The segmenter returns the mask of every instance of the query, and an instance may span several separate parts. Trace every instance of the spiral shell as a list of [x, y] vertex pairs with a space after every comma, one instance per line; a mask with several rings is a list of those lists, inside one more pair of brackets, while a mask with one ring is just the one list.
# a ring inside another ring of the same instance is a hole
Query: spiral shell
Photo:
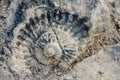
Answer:
[[[42, 63], [47, 65], [50, 64], [56, 64], [65, 63], [65, 64], [69, 63], [69, 64], [73, 62], [76, 57], [77, 59], [78, 53], [78, 47], [79, 49], [78, 44], [80, 42], [76, 41], [73, 37], [72, 39], [72, 35], [69, 34], [72, 34], [68, 31], [64, 31], [63, 29], [57, 28], [53, 28], [46, 31], [46, 32], [41, 35], [36, 43], [37, 43], [38, 47], [40, 46], [39, 50], [43, 50], [41, 52], [43, 52], [43, 56], [41, 57], [45, 57], [45, 58], [48, 63], [46, 63], [42, 62]], [[39, 56], [41, 56], [40, 51], [39, 53], [37, 53], [39, 52], [35, 53], [36, 57]], [[43, 61], [38, 59], [40, 58], [37, 58], [39, 61]], [[64, 38], [61, 38], [62, 37]]]
[[[50, 65], [55, 66], [55, 65], [58, 66], [63, 69], [67, 69], [72, 66], [72, 64], [78, 57], [81, 53], [85, 46], [84, 45], [85, 41], [86, 42], [85, 38], [86, 39], [88, 35], [89, 27], [83, 23], [87, 22], [88, 17], [78, 18], [80, 17], [76, 14], [70, 14], [69, 12], [59, 9], [61, 8], [56, 8], [52, 10], [46, 9], [43, 11], [41, 8], [37, 7], [36, 9], [32, 9], [33, 14], [30, 14], [32, 16], [26, 16], [26, 21], [25, 21], [21, 23], [13, 30], [14, 36], [14, 37], [11, 43], [12, 47], [16, 48], [14, 49], [13, 50], [13, 59], [16, 58], [16, 61], [14, 62], [19, 61], [17, 62], [21, 63], [17, 65], [21, 66], [20, 64], [25, 65], [24, 66], [24, 67], [20, 69], [17, 70], [22, 71], [21, 69], [25, 68], [25, 72], [30, 72], [27, 65], [26, 66], [27, 59], [25, 59], [26, 56], [30, 58], [32, 56], [36, 59], [39, 64], [42, 64], [48, 66]], [[29, 14], [29, 10], [28, 13]], [[31, 9], [30, 10], [31, 12]], [[17, 57], [18, 56], [20, 57]]]

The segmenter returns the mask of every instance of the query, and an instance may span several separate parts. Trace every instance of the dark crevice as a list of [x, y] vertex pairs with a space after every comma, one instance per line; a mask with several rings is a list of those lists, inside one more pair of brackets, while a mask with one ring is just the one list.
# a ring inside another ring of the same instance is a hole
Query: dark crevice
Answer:
[[31, 37], [34, 41], [36, 38], [31, 28], [30, 24], [26, 23], [25, 28], [28, 32], [30, 35], [31, 33]]
[[12, 1], [13, 0], [7, 0], [8, 5], [7, 8], [9, 7]]
[[66, 24], [67, 23], [69, 19], [69, 15], [71, 15], [67, 12], [62, 12], [61, 15], [62, 19], [60, 21], [61, 24]]
[[53, 16], [54, 22], [59, 23], [62, 17], [61, 15], [62, 11], [58, 9], [55, 9], [53, 13]]
[[88, 21], [88, 17], [81, 17], [83, 18], [79, 18], [78, 21], [77, 26], [81, 26], [83, 24]]
[[34, 18], [37, 24], [38, 24], [40, 20], [39, 17], [35, 16]]
[[27, 5], [25, 3], [21, 2], [21, 4], [19, 4], [15, 14], [14, 23], [15, 28], [18, 24], [19, 23], [23, 21], [25, 17], [24, 15], [26, 8], [27, 10]]
[[7, 37], [8, 38], [11, 40], [13, 37], [14, 36], [13, 33], [14, 28], [16, 28], [19, 23], [23, 21], [25, 16], [24, 15], [25, 11], [27, 8], [26, 4], [22, 2], [23, 3], [19, 4], [17, 9], [15, 13], [14, 21], [12, 22], [14, 22], [13, 25], [10, 26], [14, 26], [10, 29], [9, 29], [6, 31]]
[[36, 23], [35, 22], [32, 17], [31, 19], [30, 17], [29, 21], [32, 26], [35, 26]]
[[52, 16], [50, 11], [47, 11], [47, 15], [48, 21], [51, 25], [52, 22]]
[[2, 47], [0, 51], [0, 55], [4, 55], [5, 53], [4, 52], [4, 48]]
[[18, 35], [17, 38], [22, 41], [26, 40], [24, 39], [26, 38], [22, 35]]
[[26, 37], [30, 37], [28, 38], [33, 39], [30, 34], [23, 29], [22, 30], [21, 28], [20, 33]]
[[41, 4], [46, 5], [49, 7], [54, 8], [55, 6], [53, 2], [53, 0], [30, 0], [33, 2], [37, 5], [43, 5]]

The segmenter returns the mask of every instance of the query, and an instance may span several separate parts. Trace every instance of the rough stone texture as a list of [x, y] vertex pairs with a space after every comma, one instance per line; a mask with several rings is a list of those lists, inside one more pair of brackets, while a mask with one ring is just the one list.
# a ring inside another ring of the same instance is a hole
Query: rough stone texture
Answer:
[[120, 0], [0, 0], [0, 80], [120, 80], [120, 22]]
[[[118, 80], [120, 79], [119, 75], [120, 77], [120, 46], [118, 45], [114, 46], [106, 47], [101, 50], [96, 54], [84, 60], [80, 63], [77, 64], [71, 72], [63, 76], [69, 79], [67, 80]], [[73, 76], [76, 78], [70, 77], [68, 76]]]

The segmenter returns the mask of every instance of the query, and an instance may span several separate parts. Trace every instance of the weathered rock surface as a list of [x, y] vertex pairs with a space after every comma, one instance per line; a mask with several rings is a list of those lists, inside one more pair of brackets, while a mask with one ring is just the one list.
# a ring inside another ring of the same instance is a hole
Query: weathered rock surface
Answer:
[[[120, 45], [118, 45], [114, 46], [106, 47], [101, 50], [96, 54], [84, 60], [80, 63], [77, 64], [72, 71], [64, 76], [66, 78], [68, 78], [68, 80], [119, 80], [120, 78], [119, 79], [120, 73]], [[73, 76], [76, 78], [71, 77], [69, 76]]]
[[120, 0], [0, 0], [0, 80], [120, 80], [119, 75], [120, 77]]

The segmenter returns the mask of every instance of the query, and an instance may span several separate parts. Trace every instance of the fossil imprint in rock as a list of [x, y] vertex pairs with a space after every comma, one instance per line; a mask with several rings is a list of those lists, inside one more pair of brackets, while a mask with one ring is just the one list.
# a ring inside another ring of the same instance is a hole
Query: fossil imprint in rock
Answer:
[[[77, 59], [78, 53], [78, 47], [79, 49], [78, 44], [79, 44], [73, 37], [72, 39], [72, 35], [70, 35], [71, 33], [67, 31], [66, 32], [62, 30], [59, 28], [54, 28], [56, 29], [52, 28], [54, 29], [50, 29], [46, 32], [41, 35], [36, 43], [38, 47], [38, 49], [34, 51], [38, 51], [37, 50], [40, 52], [35, 52], [35, 54], [37, 58], [40, 61], [44, 61], [41, 63], [46, 64], [48, 65], [49, 64], [61, 63], [65, 63], [65, 64], [73, 62], [76, 57]], [[45, 59], [39, 58], [42, 54], [44, 56], [41, 56], [45, 58]], [[46, 58], [48, 60], [45, 60]], [[41, 51], [42, 49], [42, 53]]]
[[[40, 15], [36, 15], [32, 18], [31, 16], [28, 21], [29, 22], [24, 22], [19, 24], [14, 30], [14, 38], [11, 43], [14, 48], [15, 46], [15, 49], [13, 51], [15, 55], [20, 56], [18, 55], [22, 56], [22, 59], [26, 56], [34, 55], [34, 57], [37, 61], [39, 63], [46, 65], [56, 65], [64, 69], [68, 68], [71, 66], [75, 59], [77, 59], [80, 54], [84, 48], [84, 43], [87, 41], [85, 40], [88, 35], [89, 27], [83, 23], [87, 22], [87, 17], [79, 18], [79, 16], [75, 14], [71, 14], [67, 12], [59, 10], [60, 9], [54, 9], [52, 10], [46, 10], [45, 13], [44, 13]], [[27, 59], [21, 61], [24, 65], [28, 66], [25, 63]], [[20, 59], [18, 59], [19, 61], [20, 63]], [[20, 53], [18, 51], [19, 49]]]

